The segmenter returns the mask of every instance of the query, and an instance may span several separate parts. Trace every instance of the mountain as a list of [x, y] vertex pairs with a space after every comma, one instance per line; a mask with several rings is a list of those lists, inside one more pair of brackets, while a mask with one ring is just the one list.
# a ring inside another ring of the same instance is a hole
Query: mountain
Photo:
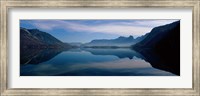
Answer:
[[146, 38], [136, 44], [132, 46], [132, 48], [140, 53], [145, 57], [146, 57], [146, 61], [150, 62], [151, 63], [153, 67], [171, 72], [175, 74], [180, 75], [180, 21], [178, 21], [165, 25], [153, 28], [152, 30]]
[[133, 36], [125, 37], [121, 36], [115, 39], [104, 39], [92, 40], [91, 42], [84, 44], [84, 46], [89, 47], [99, 47], [108, 46], [106, 47], [110, 46], [123, 47], [128, 47], [132, 45], [137, 43], [138, 42], [139, 42], [145, 38], [148, 34], [146, 34], [140, 37], [134, 38]]
[[75, 47], [79, 47], [83, 44], [79, 42], [72, 42], [68, 44], [72, 45], [71, 46]]
[[37, 29], [32, 29], [20, 28], [20, 48], [70, 48], [70, 45], [66, 43], [64, 43], [57, 39], [51, 35], [45, 32], [43, 32]]
[[33, 36], [37, 38], [37, 39], [46, 44], [51, 45], [62, 45], [63, 43], [62, 42], [51, 35], [45, 32], [43, 32], [37, 29], [30, 29], [28, 30], [32, 35]]

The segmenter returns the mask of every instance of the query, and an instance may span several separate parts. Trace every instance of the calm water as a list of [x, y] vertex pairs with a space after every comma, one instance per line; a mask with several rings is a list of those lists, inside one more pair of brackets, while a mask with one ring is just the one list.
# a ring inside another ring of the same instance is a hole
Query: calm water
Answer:
[[149, 62], [145, 61], [145, 57], [133, 50], [126, 48], [109, 49], [95, 48], [97, 49], [89, 48], [85, 48], [79, 49], [81, 48], [77, 49], [73, 49], [65, 51], [57, 50], [25, 50], [21, 53], [20, 60], [21, 63], [20, 68], [20, 75], [23, 76], [169, 76], [176, 75], [169, 72], [152, 67], [152, 66]]

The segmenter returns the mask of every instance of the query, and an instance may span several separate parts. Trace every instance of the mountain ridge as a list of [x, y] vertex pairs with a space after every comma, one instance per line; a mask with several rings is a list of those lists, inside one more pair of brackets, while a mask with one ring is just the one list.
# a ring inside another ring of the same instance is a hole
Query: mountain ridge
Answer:
[[70, 45], [66, 43], [64, 43], [53, 36], [46, 32], [41, 31], [37, 29], [28, 29], [20, 27], [20, 48], [70, 48]]
[[146, 58], [145, 60], [149, 62], [152, 66], [152, 67], [171, 72], [177, 75], [180, 75], [180, 21], [177, 21], [175, 22], [161, 26], [156, 27], [152, 29], [152, 30], [146, 38], [136, 44], [132, 46], [132, 48], [141, 54]]
[[128, 47], [134, 44], [135, 44], [140, 41], [144, 39], [148, 34], [148, 33], [139, 37], [135, 38], [134, 37], [130, 35], [129, 37], [119, 36], [118, 38], [112, 39], [96, 39], [91, 41], [91, 42], [84, 44], [84, 46], [88, 47], [92, 47], [97, 46], [95, 47], [109, 46], [124, 47]]

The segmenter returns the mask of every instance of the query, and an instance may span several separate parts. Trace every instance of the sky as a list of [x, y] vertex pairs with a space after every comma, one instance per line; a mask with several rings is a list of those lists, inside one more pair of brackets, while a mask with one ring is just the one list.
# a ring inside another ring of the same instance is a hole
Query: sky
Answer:
[[52, 35], [58, 39], [64, 42], [70, 42], [68, 43], [74, 42], [78, 42], [85, 43], [95, 39], [112, 39], [116, 38], [120, 36], [124, 36], [127, 37], [131, 35], [135, 38], [150, 32], [153, 28], [159, 26], [167, 24], [174, 22], [179, 20], [172, 19], [174, 20], [165, 19], [161, 20], [113, 20], [54, 20], [50, 19], [48, 20], [44, 19], [38, 20], [40, 19], [35, 19], [33, 20], [20, 20], [20, 27], [26, 28], [29, 29], [38, 29], [41, 31], [46, 32]]

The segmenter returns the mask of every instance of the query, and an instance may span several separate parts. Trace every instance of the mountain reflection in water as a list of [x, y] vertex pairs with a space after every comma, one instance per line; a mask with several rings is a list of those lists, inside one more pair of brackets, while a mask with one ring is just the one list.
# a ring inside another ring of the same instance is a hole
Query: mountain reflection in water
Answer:
[[160, 70], [158, 65], [152, 67], [152, 64], [148, 62], [148, 58], [145, 57], [139, 53], [133, 50], [126, 48], [118, 48], [114, 49], [110, 48], [76, 48], [78, 49], [62, 50], [33, 50], [35, 49], [29, 50], [31, 49], [21, 51], [20, 62], [20, 75], [23, 76], [172, 76], [177, 74], [172, 71], [169, 70], [175, 70], [177, 69], [172, 69], [168, 70], [169, 68], [165, 70], [165, 69]]

